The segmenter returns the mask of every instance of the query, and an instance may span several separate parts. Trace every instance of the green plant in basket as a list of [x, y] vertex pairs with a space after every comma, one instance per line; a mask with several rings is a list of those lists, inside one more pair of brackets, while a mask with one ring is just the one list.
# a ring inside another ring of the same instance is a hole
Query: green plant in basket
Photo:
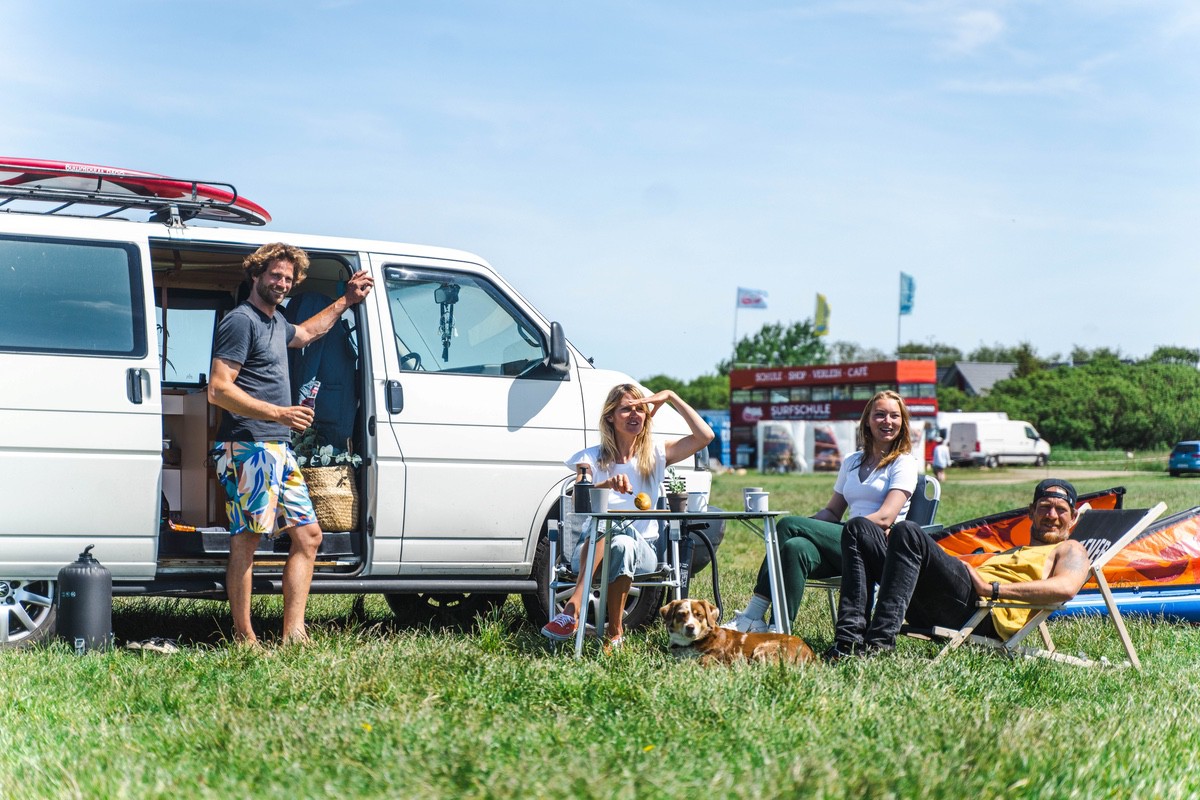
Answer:
[[292, 446], [297, 458], [297, 462], [302, 468], [307, 466], [314, 467], [342, 465], [348, 465], [356, 468], [362, 464], [361, 456], [350, 452], [349, 448], [340, 449], [326, 442], [313, 427], [308, 427], [305, 431], [293, 434]]

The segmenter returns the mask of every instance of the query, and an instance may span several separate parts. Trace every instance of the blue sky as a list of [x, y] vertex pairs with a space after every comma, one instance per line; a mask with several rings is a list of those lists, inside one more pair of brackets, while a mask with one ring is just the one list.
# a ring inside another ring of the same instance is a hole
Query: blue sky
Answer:
[[686, 379], [708, 372], [731, 351], [737, 286], [769, 291], [769, 309], [737, 314], [737, 334], [812, 316], [817, 291], [832, 308], [830, 337], [890, 352], [896, 346], [898, 272], [917, 279], [914, 313], [902, 319], [902, 340], [947, 342], [968, 351], [981, 344], [1031, 342], [1043, 355], [1102, 345], [1139, 357], [1161, 343], [1199, 347], [1200, 317], [1189, 309], [1200, 249], [1200, 6], [1189, 0], [952, 2], [821, 0], [810, 2], [175, 2], [6, 0], [0, 66], [0, 155], [83, 161], [235, 184], [274, 215], [271, 229], [373, 237], [463, 248], [489, 260], [598, 364], [642, 377], [662, 372]]

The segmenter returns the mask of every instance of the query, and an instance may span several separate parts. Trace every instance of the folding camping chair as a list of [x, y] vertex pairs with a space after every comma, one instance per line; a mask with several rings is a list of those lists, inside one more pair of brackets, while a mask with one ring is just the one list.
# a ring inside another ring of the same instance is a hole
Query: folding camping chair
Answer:
[[[933, 660], [939, 660], [952, 650], [967, 642], [1002, 651], [1006, 654], [1045, 658], [1081, 666], [1093, 666], [1107, 662], [1061, 653], [1056, 648], [1046, 624], [1048, 618], [1067, 604], [1039, 604], [1002, 601], [980, 600], [975, 614], [958, 630], [941, 627], [924, 630], [904, 630], [917, 638], [945, 639], [946, 643]], [[1127, 660], [1118, 664], [1141, 670], [1141, 665], [1103, 572], [1104, 565], [1123, 548], [1146, 530], [1167, 509], [1164, 502], [1150, 509], [1086, 509], [1079, 517], [1070, 537], [1084, 544], [1090, 559], [1088, 578], [1096, 582], [1127, 656]], [[1031, 609], [1036, 611], [1024, 626], [1007, 641], [975, 634], [976, 627], [990, 615], [992, 609], [1001, 607]], [[1023, 642], [1034, 629], [1039, 631], [1043, 644], [1041, 648], [1024, 646]]]
[[[580, 536], [591, 535], [596, 523], [588, 517], [575, 514], [573, 499], [574, 477], [567, 477], [560, 486], [559, 515], [548, 522], [549, 555], [548, 608], [550, 618], [559, 611], [574, 589], [578, 575], [572, 568], [571, 558]], [[647, 536], [656, 551], [657, 568], [654, 572], [635, 575], [625, 609], [626, 616], [651, 619], [660, 606], [664, 591], [670, 588], [678, 598], [684, 584], [681, 570], [679, 526], [664, 524], [656, 537]], [[587, 620], [598, 620], [598, 612], [607, 595], [606, 576], [597, 575], [589, 592], [585, 597], [586, 608], [578, 610], [581, 625], [587, 626]], [[598, 551], [595, 559], [599, 563], [600, 555]]]
[[[940, 483], [932, 476], [920, 475], [911, 499], [906, 519], [920, 525], [930, 536], [939, 532], [943, 526], [935, 524], [936, 515], [940, 500]], [[837, 620], [838, 600], [841, 584], [840, 577], [817, 579], [809, 579], [806, 583], [806, 588], [822, 589], [826, 591], [832, 622], [836, 625]]]

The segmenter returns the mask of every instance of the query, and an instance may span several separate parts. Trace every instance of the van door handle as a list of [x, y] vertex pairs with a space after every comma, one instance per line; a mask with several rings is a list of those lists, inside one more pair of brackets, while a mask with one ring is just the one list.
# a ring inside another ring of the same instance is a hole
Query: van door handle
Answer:
[[389, 380], [386, 384], [385, 399], [388, 412], [394, 415], [402, 412], [404, 404], [403, 389], [399, 381], [393, 380]]
[[130, 400], [134, 404], [143, 404], [143, 379], [146, 375], [146, 371], [141, 368], [129, 368], [127, 371], [127, 394]]

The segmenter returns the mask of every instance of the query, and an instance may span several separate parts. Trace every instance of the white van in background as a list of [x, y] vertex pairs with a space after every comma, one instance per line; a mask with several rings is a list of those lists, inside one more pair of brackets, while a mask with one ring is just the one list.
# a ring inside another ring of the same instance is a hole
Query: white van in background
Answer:
[[[313, 580], [313, 593], [381, 593], [402, 620], [465, 623], [517, 593], [537, 627], [550, 611], [547, 523], [559, 515], [560, 484], [572, 475], [562, 459], [600, 441], [596, 425], [608, 390], [630, 377], [597, 368], [565, 339], [562, 326], [546, 318], [484, 260], [467, 252], [419, 245], [261, 230], [271, 217], [227, 185], [214, 185], [87, 165], [0, 158], [0, 460], [5, 513], [0, 516], [0, 647], [29, 644], [53, 633], [57, 573], [89, 545], [113, 577], [113, 594], [221, 598], [228, 550], [224, 498], [208, 456], [220, 414], [205, 397], [216, 322], [240, 301], [243, 259], [264, 243], [283, 241], [308, 251], [312, 268], [289, 298], [284, 314], [310, 315], [343, 292], [344, 282], [358, 269], [373, 275], [376, 289], [315, 346], [293, 352], [292, 378], [313, 374], [322, 381], [314, 425], [327, 443], [362, 459], [351, 473], [359, 510], [344, 528], [325, 530]], [[280, 593], [284, 544], [263, 539], [254, 566], [255, 593]], [[710, 490], [705, 449], [681, 466], [691, 491]], [[655, 437], [687, 436], [687, 423], [672, 409], [663, 407], [655, 418]], [[647, 591], [638, 602], [638, 620], [651, 620], [661, 603]]]
[[951, 425], [948, 445], [952, 463], [956, 465], [968, 465], [996, 467], [1006, 464], [1032, 464], [1040, 466], [1047, 464], [1051, 448], [1028, 421], [1006, 420], [981, 420], [955, 423]]

